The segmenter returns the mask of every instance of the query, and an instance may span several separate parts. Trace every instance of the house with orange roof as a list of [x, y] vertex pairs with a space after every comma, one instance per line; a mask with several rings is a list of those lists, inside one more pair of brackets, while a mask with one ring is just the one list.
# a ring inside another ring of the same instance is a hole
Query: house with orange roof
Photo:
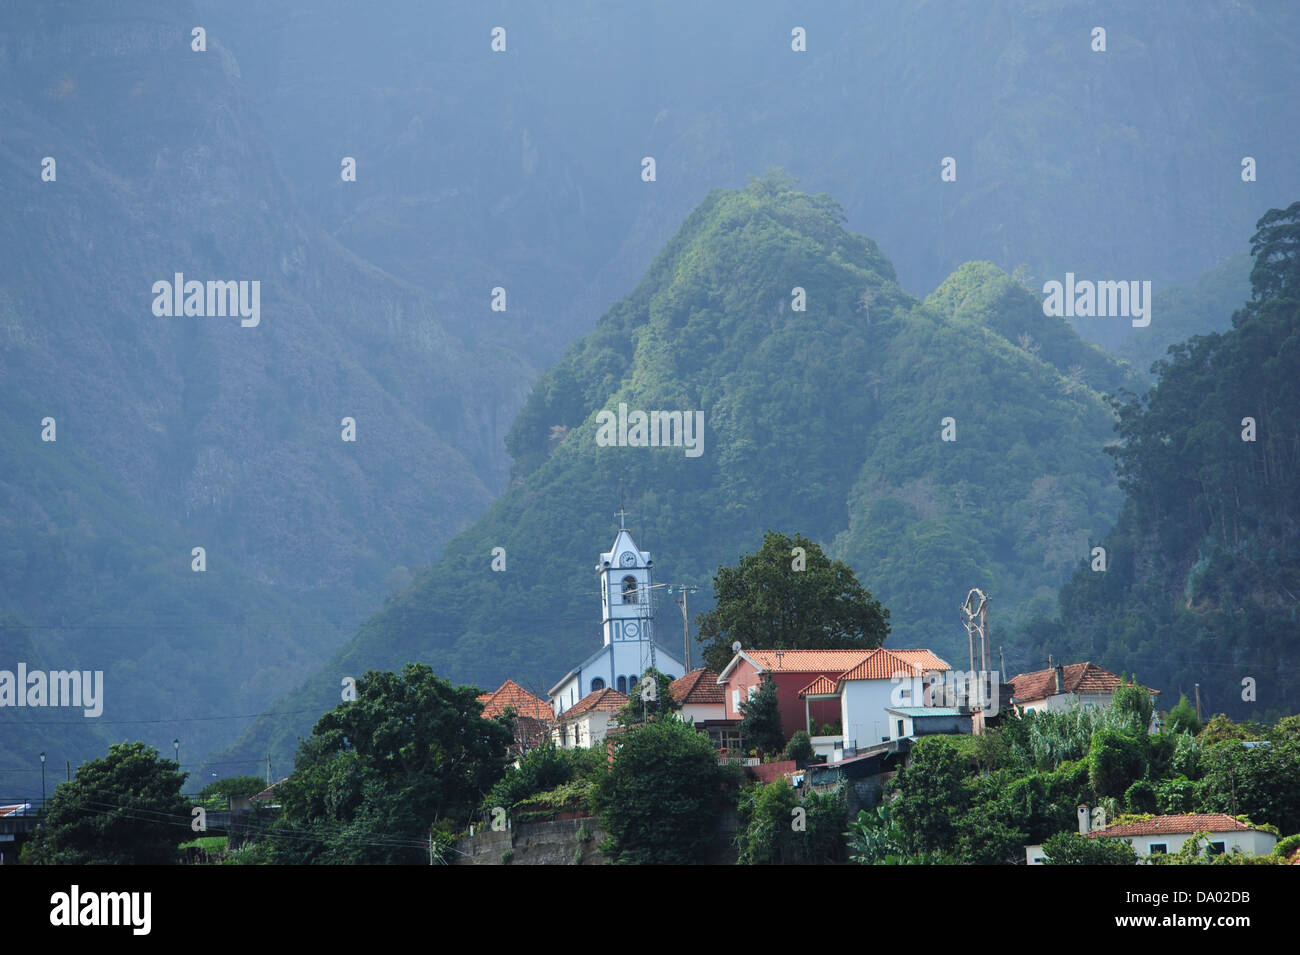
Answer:
[[718, 684], [718, 673], [702, 666], [671, 682], [670, 691], [681, 708], [678, 712], [679, 718], [692, 723], [696, 729], [706, 733], [719, 749], [740, 749], [741, 742], [735, 720], [726, 718], [725, 693], [724, 688]]
[[[1018, 675], [1010, 680], [1013, 687], [1011, 703], [1021, 714], [1037, 710], [1062, 711], [1078, 706], [1089, 707], [1105, 707], [1110, 705], [1115, 690], [1123, 685], [1123, 678], [1090, 662], [1060, 666]], [[1154, 697], [1161, 691], [1147, 688]]]
[[810, 724], [837, 723], [840, 717], [838, 701], [825, 696], [807, 700], [800, 696], [801, 691], [820, 677], [833, 680], [865, 659], [873, 651], [856, 649], [810, 650], [747, 650], [741, 649], [718, 677], [717, 682], [724, 692], [724, 719], [739, 721], [742, 717], [740, 704], [758, 691], [760, 684], [768, 680], [775, 681], [783, 731], [787, 740], [798, 730], [809, 728]]
[[555, 721], [552, 730], [552, 737], [558, 747], [567, 749], [590, 748], [602, 742], [615, 720], [615, 714], [629, 702], [628, 696], [612, 688], [607, 687], [590, 693], [565, 710]]
[[[940, 683], [952, 667], [928, 649], [873, 649], [817, 650], [740, 650], [720, 675], [717, 682], [724, 688], [725, 718], [740, 720], [740, 702], [756, 692], [760, 683], [769, 679], [776, 683], [783, 730], [787, 738], [805, 728], [813, 738], [813, 751], [832, 761], [890, 739], [897, 719], [885, 713], [886, 706], [923, 706], [927, 701], [912, 699], [922, 685]], [[831, 733], [818, 733], [829, 724]], [[926, 726], [938, 725], [924, 720]]]
[[[1226, 814], [1201, 814], [1155, 815], [1101, 828], [1090, 829], [1088, 807], [1079, 806], [1079, 833], [1089, 839], [1123, 839], [1130, 842], [1136, 851], [1140, 862], [1148, 862], [1152, 856], [1180, 851], [1188, 840], [1199, 834], [1202, 847], [1212, 854], [1230, 853], [1236, 850], [1251, 856], [1265, 856], [1271, 853], [1278, 840], [1277, 835]], [[1043, 845], [1026, 846], [1026, 862], [1030, 865], [1044, 864]]]
[[515, 713], [514, 727], [515, 737], [512, 753], [522, 754], [533, 748], [546, 738], [554, 718], [553, 710], [547, 701], [529, 692], [513, 680], [507, 679], [496, 691], [479, 695], [476, 699], [483, 704], [483, 719], [493, 719], [502, 715], [509, 709]]
[[[928, 649], [898, 649], [881, 647], [874, 650], [857, 665], [841, 674], [835, 682], [834, 692], [841, 712], [842, 735], [838, 749], [847, 755], [891, 740], [916, 735], [918, 717], [914, 714], [890, 714], [889, 708], [909, 710], [925, 707], [935, 701], [915, 698], [924, 695], [923, 689], [941, 683], [952, 666]], [[943, 730], [935, 730], [922, 720], [931, 731], [946, 731], [953, 714], [934, 715], [944, 723]], [[965, 728], [957, 731], [969, 732], [969, 714], [965, 714]]]

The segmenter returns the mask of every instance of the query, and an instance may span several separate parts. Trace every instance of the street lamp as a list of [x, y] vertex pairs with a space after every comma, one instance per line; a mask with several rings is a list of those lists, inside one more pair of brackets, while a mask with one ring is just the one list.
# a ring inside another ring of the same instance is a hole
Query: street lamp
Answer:
[[175, 759], [179, 770], [179, 749], [180, 743], [179, 738], [174, 738], [173, 743], [175, 754]]
[[43, 750], [39, 755], [40, 756], [42, 781], [42, 792], [41, 811], [43, 816], [45, 805], [45, 772], [46, 754]]

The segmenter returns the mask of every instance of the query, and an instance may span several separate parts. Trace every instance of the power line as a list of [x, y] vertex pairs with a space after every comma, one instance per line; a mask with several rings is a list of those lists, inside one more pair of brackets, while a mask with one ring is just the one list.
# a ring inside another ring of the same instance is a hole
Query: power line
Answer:
[[[233, 719], [253, 719], [265, 716], [280, 716], [299, 715], [305, 713], [322, 713], [320, 709], [301, 709], [303, 710], [258, 713], [238, 715], [195, 717], [181, 717], [150, 719], [105, 720], [94, 718], [94, 725], [150, 724], [163, 723], [176, 723]], [[87, 718], [81, 720], [65, 721], [16, 721], [11, 725], [28, 726], [78, 725], [89, 726]]]

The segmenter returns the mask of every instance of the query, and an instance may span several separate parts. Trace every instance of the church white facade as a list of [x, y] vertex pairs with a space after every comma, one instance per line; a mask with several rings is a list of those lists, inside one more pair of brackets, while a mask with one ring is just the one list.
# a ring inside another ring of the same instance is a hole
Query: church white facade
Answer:
[[591, 693], [610, 687], [627, 695], [644, 672], [652, 666], [674, 679], [685, 674], [683, 662], [654, 640], [654, 624], [652, 572], [653, 562], [649, 553], [638, 548], [627, 530], [622, 528], [609, 551], [601, 554], [596, 570], [602, 593], [603, 646], [562, 678], [549, 692], [548, 696], [557, 716]]

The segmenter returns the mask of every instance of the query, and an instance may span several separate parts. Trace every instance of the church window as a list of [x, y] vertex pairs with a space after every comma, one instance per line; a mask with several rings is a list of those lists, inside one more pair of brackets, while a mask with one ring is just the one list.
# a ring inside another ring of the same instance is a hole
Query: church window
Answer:
[[623, 578], [623, 603], [638, 603], [637, 592], [637, 584], [635, 578], [630, 575]]
[[617, 691], [626, 695], [627, 689], [627, 681], [625, 676], [618, 676], [617, 681]]
[[605, 685], [602, 678], [597, 677], [592, 680], [591, 685], [591, 691], [596, 692], [604, 689]]

